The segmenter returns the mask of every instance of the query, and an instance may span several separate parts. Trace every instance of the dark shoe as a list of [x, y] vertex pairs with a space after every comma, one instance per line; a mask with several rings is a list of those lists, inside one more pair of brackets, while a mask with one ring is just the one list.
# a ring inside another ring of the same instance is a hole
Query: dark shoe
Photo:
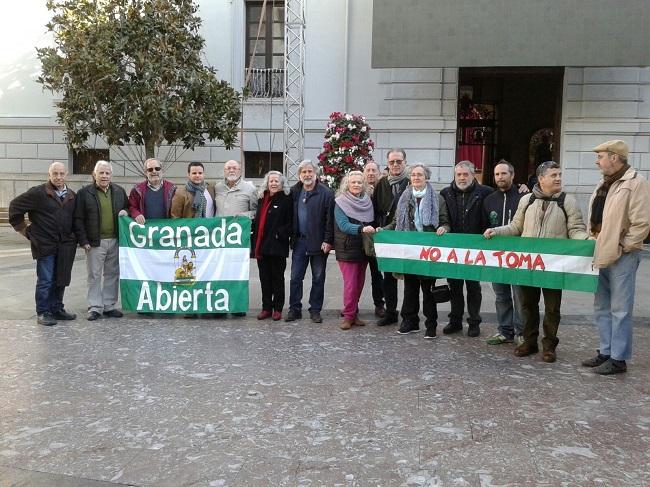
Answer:
[[196, 314], [186, 314], [185, 316], [184, 314], [184, 319], [199, 319], [200, 315]]
[[54, 318], [54, 319], [64, 321], [71, 320], [75, 320], [77, 317], [77, 315], [73, 313], [69, 313], [64, 309], [62, 309], [52, 314]]
[[297, 320], [302, 319], [302, 313], [299, 311], [295, 311], [291, 309], [290, 309], [287, 314], [285, 320], [285, 322], [291, 322]]
[[282, 317], [281, 311], [273, 311], [272, 316], [272, 320], [275, 321], [279, 321]]
[[625, 373], [627, 370], [626, 362], [623, 360], [615, 360], [610, 358], [605, 362], [599, 366], [594, 368], [593, 372], [600, 375], [611, 375], [621, 373]]
[[398, 334], [403, 335], [404, 335], [412, 333], [418, 333], [420, 330], [419, 325], [414, 325], [403, 321], [400, 327], [397, 332]]
[[57, 321], [51, 313], [47, 312], [36, 316], [38, 317], [37, 318], [37, 322], [39, 325], [46, 326], [52, 326], [57, 324]]
[[375, 306], [374, 315], [379, 318], [384, 318], [386, 315], [386, 311], [383, 305], [379, 305], [381, 306]]
[[582, 366], [591, 368], [600, 366], [606, 362], [610, 359], [610, 355], [604, 355], [600, 354], [600, 350], [597, 350], [597, 355], [593, 358], [582, 361], [581, 364]]
[[266, 310], [262, 310], [257, 316], [258, 321], [259, 320], [263, 320], [271, 317], [272, 315], [271, 311]]
[[385, 313], [384, 317], [378, 320], [377, 325], [380, 326], [386, 326], [390, 325], [397, 324], [398, 320], [398, 318], [397, 313], [388, 311], [385, 311]]
[[232, 316], [237, 317], [245, 317], [246, 315], [246, 313], [244, 312], [235, 312], [237, 313], [232, 313]]
[[320, 312], [310, 312], [310, 319], [315, 323], [322, 323], [323, 321]]
[[547, 363], [554, 363], [556, 360], [556, 355], [555, 351], [547, 350], [546, 349], [543, 353], [542, 360]]
[[424, 337], [426, 339], [434, 339], [437, 337], [436, 332], [436, 327], [429, 327], [428, 329], [427, 327]]
[[469, 337], [476, 337], [480, 336], [480, 326], [478, 325], [469, 325], [467, 335]]
[[462, 324], [458, 323], [453, 323], [449, 322], [443, 329], [443, 334], [447, 335], [455, 333], [462, 332], [462, 328], [463, 330]]
[[518, 357], [523, 357], [538, 353], [539, 350], [537, 346], [534, 346], [529, 344], [525, 342], [525, 343], [520, 346], [515, 348], [513, 354]]
[[94, 311], [90, 311], [87, 316], [87, 320], [89, 321], [93, 321], [98, 320], [101, 316], [99, 312]]
[[111, 309], [113, 310], [105, 311], [104, 310], [103, 315], [110, 318], [122, 318], [123, 314], [120, 310], [116, 309]]

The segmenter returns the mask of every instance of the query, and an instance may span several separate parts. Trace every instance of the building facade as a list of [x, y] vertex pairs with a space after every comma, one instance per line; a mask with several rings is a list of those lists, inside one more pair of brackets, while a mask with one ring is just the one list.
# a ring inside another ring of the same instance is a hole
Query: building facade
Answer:
[[[433, 181], [439, 188], [451, 182], [455, 161], [468, 158], [481, 167], [483, 180], [488, 183], [491, 166], [502, 157], [514, 163], [519, 181], [524, 181], [540, 158], [552, 157], [562, 164], [567, 190], [578, 193], [583, 204], [599, 177], [591, 148], [606, 139], [621, 138], [631, 145], [630, 163], [648, 177], [650, 173], [650, 61], [643, 57], [650, 49], [625, 49], [618, 39], [619, 50], [609, 48], [604, 59], [611, 65], [596, 64], [588, 58], [566, 58], [544, 45], [552, 40], [548, 35], [517, 50], [502, 46], [517, 46], [540, 26], [527, 20], [543, 14], [533, 5], [558, 3], [522, 0], [512, 17], [499, 17], [510, 38], [481, 39], [465, 33], [480, 22], [469, 1], [447, 2], [368, 0], [305, 0], [304, 102], [305, 158], [315, 159], [320, 151], [329, 114], [335, 110], [365, 115], [376, 143], [375, 160], [384, 163], [388, 147], [405, 147], [410, 162], [422, 162], [431, 167]], [[205, 162], [209, 179], [221, 175], [221, 165], [230, 158], [245, 160], [245, 178], [257, 180], [270, 168], [282, 167], [283, 137], [284, 1], [267, 0], [264, 25], [258, 23], [264, 1], [208, 0], [199, 2], [206, 47], [205, 58], [236, 90], [248, 86], [250, 94], [243, 107], [243, 136], [238, 147], [228, 150], [216, 143], [185, 152], [166, 171], [171, 178], [183, 180], [187, 161]], [[44, 27], [50, 16], [42, 1], [26, 0], [21, 10], [2, 6], [4, 49], [0, 57], [3, 75], [0, 79], [0, 207], [6, 206], [14, 195], [39, 182], [53, 159], [67, 163], [73, 188], [89, 181], [87, 170], [93, 157], [108, 156], [114, 164], [117, 180], [127, 185], [139, 179], [118, 151], [109, 149], [101, 140], [88, 140], [89, 147], [98, 151], [84, 161], [67, 149], [63, 132], [56, 122], [55, 99], [34, 81], [41, 69], [34, 49], [50, 42]], [[582, 35], [593, 36], [598, 27], [585, 32], [580, 21], [573, 29], [573, 42], [566, 50], [580, 52]], [[618, 0], [630, 16], [646, 1]], [[512, 10], [511, 0], [495, 0], [494, 4], [505, 11]], [[427, 32], [445, 29], [439, 37], [431, 38]], [[562, 2], [586, 8], [583, 0]], [[568, 12], [554, 12], [548, 22]], [[591, 53], [605, 48], [597, 45], [586, 50]], [[465, 24], [454, 15], [469, 18]], [[161, 158], [170, 149], [161, 148]], [[601, 0], [605, 7], [613, 1]]]

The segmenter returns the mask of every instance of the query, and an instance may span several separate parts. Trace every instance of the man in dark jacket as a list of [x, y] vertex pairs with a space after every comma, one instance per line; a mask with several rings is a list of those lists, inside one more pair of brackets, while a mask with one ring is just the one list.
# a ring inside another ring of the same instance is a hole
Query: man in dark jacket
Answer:
[[[37, 262], [37, 281], [35, 293], [37, 323], [46, 326], [56, 325], [57, 320], [76, 320], [76, 314], [68, 313], [64, 308], [63, 299], [65, 287], [69, 285], [76, 247], [76, 238], [73, 228], [73, 214], [76, 194], [66, 186], [67, 171], [62, 163], [55, 162], [49, 166], [49, 177], [47, 183], [31, 188], [11, 201], [9, 207], [9, 221], [13, 228], [27, 238], [31, 244], [32, 256]], [[26, 212], [29, 217], [30, 225], [26, 224], [25, 217]]]
[[122, 187], [112, 183], [112, 166], [109, 162], [100, 160], [96, 164], [93, 174], [94, 183], [83, 187], [78, 193], [74, 217], [79, 245], [85, 249], [88, 275], [88, 300], [89, 304], [87, 320], [92, 321], [97, 320], [102, 314], [107, 317], [118, 318], [123, 316], [122, 312], [115, 307], [118, 299], [119, 284], [118, 235], [118, 216], [126, 216], [128, 205], [127, 195]]
[[[387, 165], [389, 174], [379, 180], [373, 194], [373, 204], [375, 209], [376, 227], [385, 227], [393, 223], [398, 202], [402, 194], [409, 183], [408, 172], [406, 168], [406, 154], [403, 148], [392, 148], [387, 155]], [[386, 307], [384, 316], [378, 322], [379, 327], [398, 323], [397, 302], [397, 281], [391, 272], [385, 272], [383, 282], [383, 290]]]
[[[494, 178], [498, 189], [485, 198], [483, 204], [483, 220], [485, 229], [508, 225], [516, 213], [517, 207], [522, 195], [521, 191], [514, 183], [514, 167], [508, 161], [501, 159], [494, 168]], [[502, 283], [491, 283], [496, 297], [495, 305], [497, 314], [498, 330], [496, 334], [488, 338], [487, 343], [493, 345], [516, 342], [516, 346], [523, 344], [523, 328], [521, 304], [522, 298], [520, 286], [514, 286]]]
[[321, 311], [323, 303], [327, 258], [334, 242], [334, 199], [331, 189], [318, 182], [318, 168], [311, 160], [301, 161], [298, 170], [299, 182], [291, 188], [291, 194], [293, 201], [293, 216], [292, 259], [290, 287], [289, 309], [285, 321], [289, 322], [302, 318], [302, 306], [303, 282], [307, 267], [311, 264], [312, 282], [309, 301], [310, 305], [309, 311], [311, 320], [316, 323], [322, 323]]
[[[442, 190], [441, 195], [445, 200], [448, 210], [452, 233], [466, 233], [481, 234], [483, 230], [482, 205], [484, 198], [493, 192], [492, 188], [479, 184], [475, 178], [475, 166], [469, 161], [461, 161], [454, 167], [454, 180], [450, 186]], [[468, 336], [475, 337], [480, 335], [480, 326], [481, 321], [480, 310], [482, 297], [480, 282], [471, 280], [448, 279], [451, 292], [451, 311], [449, 315], [450, 320], [443, 330], [444, 335], [462, 331], [462, 320], [464, 312], [463, 282], [467, 289], [467, 305], [469, 316], [467, 321], [469, 325]]]
[[149, 158], [144, 163], [144, 173], [146, 180], [134, 186], [131, 191], [129, 197], [129, 214], [138, 224], [144, 224], [147, 219], [166, 219], [170, 217], [172, 199], [176, 190], [176, 186], [171, 182], [163, 179], [162, 165], [156, 158]]

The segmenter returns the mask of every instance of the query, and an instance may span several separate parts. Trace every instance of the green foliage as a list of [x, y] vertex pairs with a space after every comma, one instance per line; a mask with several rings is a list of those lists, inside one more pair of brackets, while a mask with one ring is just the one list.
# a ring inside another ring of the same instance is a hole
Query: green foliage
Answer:
[[81, 148], [92, 133], [101, 136], [111, 145], [137, 144], [145, 147], [146, 157], [153, 157], [154, 148], [164, 143], [181, 143], [187, 149], [205, 145], [206, 140], [220, 139], [228, 149], [235, 144], [241, 115], [240, 94], [225, 82], [218, 79], [214, 69], [203, 65], [200, 56], [205, 43], [198, 33], [201, 21], [196, 15], [197, 8], [192, 0], [48, 0], [47, 5], [53, 16], [47, 27], [54, 35], [55, 47], [37, 49], [42, 65], [42, 74], [37, 80], [46, 88], [63, 96], [58, 103], [58, 121], [65, 127], [68, 143], [73, 148]]

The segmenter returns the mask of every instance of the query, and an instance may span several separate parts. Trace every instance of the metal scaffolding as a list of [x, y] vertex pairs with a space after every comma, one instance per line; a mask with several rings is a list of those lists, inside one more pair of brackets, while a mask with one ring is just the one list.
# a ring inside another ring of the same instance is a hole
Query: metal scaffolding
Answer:
[[284, 90], [284, 114], [283, 118], [284, 140], [284, 172], [290, 182], [297, 181], [297, 166], [303, 158], [304, 150], [304, 64], [305, 46], [304, 31], [305, 27], [304, 4], [305, 0], [285, 0], [285, 43], [284, 72], [285, 77]]

